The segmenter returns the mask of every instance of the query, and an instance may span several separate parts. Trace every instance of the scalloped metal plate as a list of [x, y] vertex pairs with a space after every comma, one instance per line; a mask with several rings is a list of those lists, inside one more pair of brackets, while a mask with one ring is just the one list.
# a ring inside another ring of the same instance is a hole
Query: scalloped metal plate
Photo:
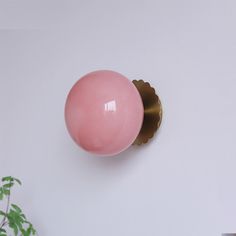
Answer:
[[142, 127], [138, 136], [134, 142], [133, 144], [136, 145], [140, 145], [148, 142], [154, 135], [156, 131], [157, 131], [161, 124], [162, 118], [162, 107], [161, 102], [158, 96], [155, 91], [155, 90], [149, 83], [142, 80], [132, 80], [133, 84], [135, 85], [139, 92], [143, 102], [144, 108], [144, 118], [143, 122]]

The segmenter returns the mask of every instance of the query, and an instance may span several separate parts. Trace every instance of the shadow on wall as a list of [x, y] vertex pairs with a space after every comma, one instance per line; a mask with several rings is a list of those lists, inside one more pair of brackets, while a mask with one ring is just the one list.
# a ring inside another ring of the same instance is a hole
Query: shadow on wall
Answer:
[[[153, 138], [148, 141], [148, 143], [140, 145], [133, 145], [124, 151], [114, 156], [99, 156], [95, 154], [90, 153], [83, 150], [78, 146], [74, 143], [74, 148], [72, 148], [71, 144], [67, 143], [69, 147], [70, 151], [69, 151], [73, 157], [74, 156], [76, 161], [81, 163], [81, 162], [86, 165], [93, 166], [95, 165], [96, 167], [107, 170], [107, 168], [112, 168], [113, 170], [117, 168], [121, 168], [121, 166], [126, 165], [128, 165], [134, 161], [134, 160], [137, 161], [137, 158], [141, 156], [147, 155], [147, 151], [153, 143], [153, 142], [157, 142], [161, 132], [161, 128], [160, 126], [160, 130], [157, 131]], [[68, 139], [67, 142], [69, 142]]]
[[142, 150], [144, 151], [148, 146], [148, 144], [142, 147], [138, 146], [132, 146], [126, 150], [117, 155], [110, 157], [98, 156], [94, 154], [85, 152], [86, 151], [80, 150], [78, 152], [79, 147], [75, 147], [75, 148], [72, 155], [75, 157], [76, 161], [80, 163], [81, 165], [82, 163], [85, 165], [94, 166], [94, 165], [98, 168], [105, 169], [110, 168], [114, 169], [119, 168], [124, 165], [128, 165], [128, 163], [133, 161], [136, 157], [137, 160], [137, 155], [143, 153]]
[[[95, 188], [98, 186], [103, 186], [103, 187], [112, 185], [116, 182], [124, 181], [130, 175], [130, 181], [134, 181], [136, 176], [140, 175], [140, 171], [143, 171], [142, 167], [142, 163], [150, 158], [158, 159], [162, 157], [154, 155], [151, 146], [159, 145], [158, 139], [159, 139], [161, 130], [158, 131], [153, 139], [152, 139], [146, 144], [139, 146], [133, 145], [124, 151], [119, 154], [115, 156], [106, 157], [102, 156], [98, 156], [94, 154], [86, 152], [71, 140], [66, 130], [62, 130], [61, 134], [59, 135], [60, 139], [60, 143], [58, 143], [58, 147], [57, 152], [58, 154], [60, 165], [56, 165], [54, 168], [54, 173], [62, 171], [65, 172], [70, 173], [70, 178], [79, 180], [79, 183], [86, 188]], [[65, 181], [62, 177], [61, 181]], [[78, 181], [75, 183], [78, 184]]]

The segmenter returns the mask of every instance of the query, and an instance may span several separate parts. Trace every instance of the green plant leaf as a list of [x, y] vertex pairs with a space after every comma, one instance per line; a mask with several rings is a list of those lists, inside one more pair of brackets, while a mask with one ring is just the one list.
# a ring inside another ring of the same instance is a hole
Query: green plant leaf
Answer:
[[3, 200], [4, 195], [3, 190], [2, 186], [1, 188], [0, 186], [0, 200]]
[[14, 211], [15, 209], [17, 213], [21, 213], [22, 212], [21, 208], [14, 204], [11, 204], [12, 208], [14, 208]]
[[19, 179], [15, 178], [13, 179], [20, 185], [22, 185], [21, 181]]
[[21, 214], [21, 216], [25, 221], [26, 219], [26, 218], [25, 214]]
[[6, 195], [10, 195], [10, 190], [5, 188], [3, 188], [3, 193]]
[[7, 233], [6, 230], [1, 228], [0, 231], [0, 236], [7, 236], [6, 233]]
[[26, 234], [26, 230], [22, 228], [20, 231], [23, 236], [27, 235]]
[[3, 188], [10, 188], [15, 184], [12, 182], [9, 183], [5, 184], [4, 183]]
[[6, 213], [0, 210], [0, 215], [5, 216], [6, 216]]
[[7, 177], [3, 177], [2, 180], [3, 182], [8, 181], [13, 181], [14, 180], [12, 176], [5, 176]]
[[16, 225], [13, 225], [13, 229], [15, 236], [17, 236], [18, 232], [18, 229]]
[[22, 184], [20, 180], [11, 176], [7, 176], [2, 178], [2, 182], [14, 182], [14, 181], [18, 183], [20, 186]]

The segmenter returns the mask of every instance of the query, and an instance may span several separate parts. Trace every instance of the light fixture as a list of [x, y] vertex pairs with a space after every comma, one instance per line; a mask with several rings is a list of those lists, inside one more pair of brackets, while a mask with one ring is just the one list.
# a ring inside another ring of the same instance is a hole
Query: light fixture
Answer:
[[159, 98], [150, 84], [141, 80], [137, 80], [131, 81], [121, 74], [113, 71], [105, 70], [90, 72], [77, 81], [70, 91], [67, 98], [65, 106], [65, 119], [67, 128], [74, 141], [81, 147], [87, 151], [96, 154], [106, 156], [111, 156], [119, 153], [123, 151], [133, 144], [139, 145], [147, 142], [154, 134], [161, 124], [162, 114], [162, 107]]

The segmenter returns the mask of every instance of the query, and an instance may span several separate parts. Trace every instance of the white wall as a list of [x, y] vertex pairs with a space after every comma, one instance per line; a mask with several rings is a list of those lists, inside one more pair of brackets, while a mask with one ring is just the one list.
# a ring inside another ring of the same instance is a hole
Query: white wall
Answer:
[[[236, 0], [164, 1], [159, 0], [137, 1], [128, 0], [114, 1], [82, 1], [38, 2], [6, 1], [0, 8], [0, 103], [0, 176], [13, 175], [20, 178], [24, 184], [22, 188], [14, 189], [14, 200], [22, 206], [38, 230], [40, 236], [59, 236], [66, 235], [89, 236], [138, 236], [149, 235], [174, 236], [178, 235], [195, 236], [203, 235], [214, 236], [219, 235], [223, 232], [236, 232], [236, 194], [235, 183], [236, 147], [235, 143], [236, 129]], [[98, 69], [111, 69], [122, 73], [131, 79], [143, 79], [150, 82], [157, 90], [163, 103], [164, 119], [160, 132], [148, 145], [138, 148], [131, 148], [115, 158], [94, 157], [78, 148], [69, 137], [65, 128], [63, 113], [66, 95], [74, 82], [86, 73]]]

